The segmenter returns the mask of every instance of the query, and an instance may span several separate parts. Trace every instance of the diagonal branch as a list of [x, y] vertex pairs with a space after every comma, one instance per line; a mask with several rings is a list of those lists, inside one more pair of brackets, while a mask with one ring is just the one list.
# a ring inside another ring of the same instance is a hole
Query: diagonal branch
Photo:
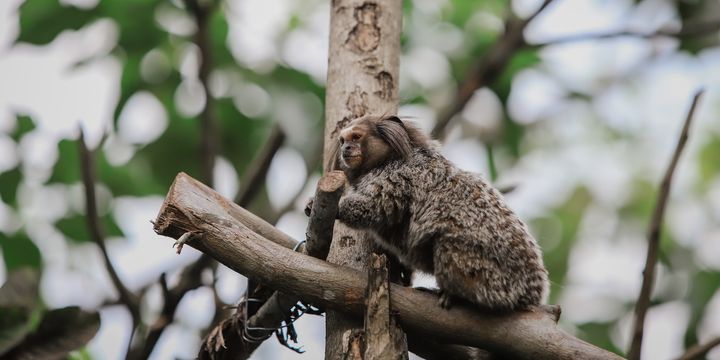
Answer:
[[718, 336], [705, 343], [696, 345], [687, 350], [687, 352], [680, 356], [677, 360], [690, 360], [697, 359], [705, 355], [716, 346], [720, 345], [720, 336]]
[[278, 124], [275, 124], [272, 129], [267, 141], [249, 168], [244, 173], [241, 181], [242, 189], [237, 194], [234, 201], [241, 206], [246, 207], [258, 192], [262, 184], [274, 156], [285, 141], [285, 134]]
[[106, 269], [114, 286], [118, 292], [120, 302], [127, 308], [131, 315], [133, 320], [133, 327], [139, 323], [139, 305], [137, 296], [130, 291], [123, 283], [113, 265], [108, 253], [105, 243], [105, 237], [98, 213], [95, 189], [96, 180], [95, 177], [95, 165], [92, 152], [88, 149], [84, 139], [84, 134], [81, 128], [79, 142], [79, 153], [81, 161], [81, 171], [85, 194], [86, 222], [89, 233], [92, 240], [100, 249]]
[[685, 23], [680, 30], [671, 30], [663, 29], [653, 32], [640, 32], [628, 30], [611, 32], [578, 34], [566, 36], [530, 46], [535, 47], [543, 47], [553, 45], [592, 40], [602, 40], [628, 36], [629, 37], [636, 37], [646, 39], [651, 39], [661, 37], [665, 37], [684, 38], [700, 36], [716, 33], [720, 31], [720, 19], [700, 21]]
[[[202, 234], [187, 243], [243, 275], [256, 278], [263, 283], [289, 294], [300, 296], [303, 300], [345, 313], [360, 317], [365, 307], [366, 275], [359, 271], [333, 264], [292, 251], [276, 243], [287, 241], [282, 239], [273, 241], [250, 229], [254, 215], [239, 221], [245, 210], [185, 174], [180, 173], [174, 182], [159, 213], [155, 227], [157, 234], [178, 238], [188, 231]], [[408, 333], [432, 338], [439, 342], [449, 342], [484, 348], [513, 358], [526, 359], [575, 359], [579, 358], [620, 359], [618, 356], [580, 340], [557, 328], [555, 316], [539, 308], [532, 311], [502, 314], [481, 312], [476, 309], [459, 306], [446, 310], [439, 308], [435, 295], [391, 284], [391, 303], [403, 327]], [[268, 225], [258, 225], [267, 236], [279, 231]]]
[[432, 137], [442, 139], [448, 124], [456, 114], [463, 109], [476, 90], [489, 85], [499, 77], [513, 55], [526, 44], [522, 33], [528, 24], [538, 16], [554, 0], [544, 0], [538, 9], [529, 18], [521, 19], [511, 16], [505, 23], [505, 31], [502, 35], [489, 50], [487, 54], [478, 61], [471, 72], [466, 76], [466, 80], [459, 88], [454, 101], [449, 108], [439, 119], [432, 131]]
[[648, 228], [648, 244], [647, 255], [643, 275], [642, 287], [636, 304], [635, 311], [633, 337], [628, 355], [628, 359], [633, 360], [639, 360], [641, 357], [641, 351], [644, 325], [646, 314], [650, 305], [650, 300], [655, 272], [655, 267], [658, 257], [661, 227], [671, 187], [673, 175], [681, 154], [687, 141], [689, 129], [700, 98], [703, 92], [701, 89], [694, 96], [692, 103], [688, 112], [676, 147], [672, 157], [661, 183], [657, 201], [651, 221]]

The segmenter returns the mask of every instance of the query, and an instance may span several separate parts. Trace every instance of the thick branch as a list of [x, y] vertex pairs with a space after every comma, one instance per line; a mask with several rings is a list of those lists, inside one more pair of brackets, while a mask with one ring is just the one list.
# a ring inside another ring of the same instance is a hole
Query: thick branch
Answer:
[[[292, 251], [277, 244], [281, 239], [270, 241], [253, 231], [245, 222], [239, 222], [236, 216], [245, 211], [204, 185], [182, 173], [175, 180], [157, 218], [155, 229], [158, 234], [178, 238], [187, 231], [200, 232], [200, 237], [187, 243], [210, 255], [235, 271], [257, 279], [267, 285], [301, 297], [305, 300], [343, 312], [359, 316], [363, 313], [367, 283], [366, 275], [356, 270], [332, 264]], [[433, 338], [441, 342], [449, 342], [489, 349], [490, 351], [521, 359], [620, 359], [618, 356], [575, 338], [557, 328], [553, 316], [541, 310], [503, 314], [485, 313], [458, 305], [450, 310], [444, 310], [437, 306], [437, 297], [431, 294], [391, 284], [391, 302], [403, 328], [410, 333]], [[265, 231], [266, 235], [279, 231]]]
[[[215, 331], [213, 337], [209, 337], [200, 353], [200, 358], [243, 359], [247, 359], [268, 336], [272, 335], [272, 330], [253, 330], [248, 335], [244, 328], [254, 329], [276, 329], [288, 318], [291, 308], [301, 300], [295, 295], [290, 295], [276, 292], [245, 322], [244, 317], [249, 316], [242, 307], [235, 315], [236, 321], [230, 324], [226, 322], [219, 325], [220, 329]], [[337, 170], [324, 176], [318, 183], [307, 232], [307, 244], [299, 250], [304, 253], [317, 258], [326, 259], [332, 237], [339, 199], [342, 193], [346, 179], [345, 174]], [[224, 350], [210, 345], [218, 343], [218, 337], [227, 337], [223, 340]], [[267, 227], [273, 228], [267, 223]], [[258, 230], [257, 226], [253, 227]]]
[[536, 12], [524, 20], [512, 17], [505, 22], [505, 31], [489, 50], [474, 66], [473, 70], [466, 76], [466, 80], [460, 87], [453, 103], [449, 108], [439, 119], [432, 131], [433, 137], [439, 139], [443, 137], [447, 126], [454, 116], [463, 109], [476, 90], [489, 85], [499, 77], [516, 51], [525, 45], [523, 32], [529, 23], [535, 19], [553, 0], [544, 0]]
[[650, 305], [650, 299], [658, 256], [661, 228], [664, 214], [671, 187], [673, 175], [681, 154], [687, 141], [689, 129], [693, 118], [694, 113], [701, 95], [703, 91], [699, 91], [695, 95], [688, 113], [676, 147], [670, 162], [661, 183], [656, 206], [650, 223], [648, 229], [648, 244], [647, 255], [643, 275], [642, 286], [635, 309], [634, 326], [632, 342], [628, 354], [628, 359], [633, 360], [639, 360], [641, 357], [641, 351], [645, 318], [648, 309]]
[[126, 288], [116, 271], [111, 261], [105, 243], [105, 237], [98, 213], [95, 189], [95, 165], [92, 152], [88, 149], [84, 139], [84, 134], [82, 130], [80, 131], [79, 148], [81, 164], [82, 179], [85, 193], [86, 221], [87, 227], [92, 241], [98, 246], [101, 251], [106, 269], [114, 286], [118, 292], [120, 302], [127, 308], [131, 315], [133, 320], [133, 327], [139, 323], [139, 301], [136, 295]]

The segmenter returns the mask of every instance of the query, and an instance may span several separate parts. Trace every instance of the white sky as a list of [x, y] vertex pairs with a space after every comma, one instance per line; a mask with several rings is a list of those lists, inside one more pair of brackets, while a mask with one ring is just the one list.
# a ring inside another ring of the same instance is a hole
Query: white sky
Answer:
[[[645, 249], [642, 224], [623, 225], [616, 211], [628, 198], [634, 179], [642, 178], [656, 184], [669, 157], [693, 92], [701, 85], [708, 90], [699, 109], [688, 149], [677, 175], [668, 216], [669, 229], [678, 240], [695, 249], [695, 261], [708, 269], [720, 270], [720, 180], [715, 181], [707, 198], [692, 193], [697, 171], [696, 154], [711, 134], [720, 135], [716, 109], [720, 107], [720, 49], [709, 49], [696, 56], [675, 52], [676, 43], [668, 38], [648, 42], [625, 38], [596, 42], [581, 42], [547, 48], [541, 52], [542, 64], [517, 75], [509, 101], [510, 115], [528, 127], [526, 156], [512, 166], [498, 153], [499, 183], [519, 185], [507, 200], [525, 220], [543, 217], [548, 210], [564, 202], [578, 184], [588, 187], [595, 201], [583, 219], [578, 240], [570, 256], [568, 276], [558, 302], [563, 306], [563, 326], [574, 332], [572, 324], [623, 318], [611, 339], [625, 349], [630, 325], [627, 306], [638, 292]], [[76, 189], [43, 185], [56, 158], [55, 144], [60, 138], [74, 138], [81, 123], [93, 145], [109, 125], [118, 100], [121, 63], [107, 54], [117, 42], [118, 27], [109, 20], [100, 20], [79, 31], [64, 32], [48, 46], [11, 45], [19, 29], [15, 10], [21, 0], [0, 1], [0, 130], [13, 127], [15, 113], [29, 113], [40, 127], [17, 144], [0, 132], [0, 172], [21, 161], [26, 176], [19, 215], [0, 205], [0, 231], [9, 231], [32, 219], [39, 225], [27, 230], [43, 253], [42, 295], [50, 308], [76, 304], [92, 309], [114, 293], [93, 245], [70, 245], [51, 224], [68, 210], [64, 200]], [[238, 62], [259, 72], [270, 71], [279, 61], [311, 74], [318, 83], [324, 83], [327, 61], [328, 5], [319, 0], [293, 1], [229, 0], [225, 6], [230, 23], [229, 45]], [[148, 221], [156, 216], [162, 197], [116, 197], [110, 208], [127, 239], [110, 239], [109, 250], [122, 278], [134, 290], [154, 280], [163, 270], [172, 272], [199, 256], [190, 247], [177, 257], [167, 241], [154, 235]], [[428, 94], [432, 106], [442, 106], [450, 100], [450, 67], [446, 56], [463, 52], [463, 30], [437, 20], [442, 1], [417, 1], [408, 49], [402, 60], [401, 94], [405, 99], [417, 93]], [[653, 0], [629, 13], [634, 1], [558, 0], [530, 26], [525, 36], [534, 43], [571, 35], [622, 29], [649, 31], [679, 24], [671, 4]], [[463, 168], [487, 174], [485, 149], [476, 137], [497, 131], [503, 111], [494, 93], [486, 89], [476, 92], [467, 109], [443, 153]], [[142, 92], [134, 95], [120, 114], [118, 133], [107, 144], [106, 152], [111, 161], [124, 163], [137, 147], [157, 139], [168, 125], [167, 114], [153, 94]], [[182, 301], [177, 321], [162, 338], [152, 358], [193, 357], [199, 340], [197, 331], [211, 321], [212, 293], [203, 287]], [[682, 352], [682, 330], [690, 317], [688, 304], [678, 300], [651, 309], [643, 359], [667, 359]], [[238, 94], [236, 104], [246, 116], [284, 118], [305, 104], [308, 96], [265, 89], [249, 82], [234, 90], [217, 75], [212, 91]], [[274, 160], [267, 183], [272, 206], [281, 209], [303, 185], [287, 182], [305, 171], [301, 155], [293, 148], [284, 148]], [[102, 329], [88, 347], [96, 358], [123, 358], [130, 320], [122, 308], [113, 307], [102, 310]], [[301, 357], [268, 340], [252, 358], [314, 359], [322, 354], [323, 319], [311, 318], [297, 323], [307, 354]], [[193, 114], [203, 107], [205, 94], [196, 84], [197, 50], [190, 46], [177, 56], [184, 82], [175, 94], [183, 113]], [[157, 11], [158, 22], [171, 33], [192, 33], [193, 25], [166, 6]], [[225, 268], [219, 280], [220, 295], [228, 302], [235, 301], [244, 287], [241, 277]], [[219, 191], [228, 196], [240, 186], [231, 163], [221, 159], [216, 170]], [[277, 226], [299, 239], [305, 232], [305, 218], [298, 211], [283, 216]], [[431, 106], [413, 105], [403, 107], [400, 114], [416, 116], [427, 130], [437, 115]], [[160, 308], [158, 289], [147, 299], [143, 314], [150, 320]], [[699, 328], [701, 339], [720, 334], [719, 321], [705, 320]], [[145, 67], [167, 67], [171, 61], [156, 53], [142, 61]], [[540, 1], [534, 0], [514, 1], [515, 12], [528, 15]], [[294, 14], [303, 20], [298, 30], [281, 39], [283, 28]], [[590, 103], [565, 99], [570, 91], [596, 95]], [[661, 268], [661, 282], [691, 276]], [[609, 142], [606, 126], [633, 139]], [[481, 26], [497, 27], [497, 19], [487, 15], [474, 21]], [[709, 319], [719, 318], [718, 294], [708, 308]], [[88, 60], [83, 66], [72, 67], [78, 60]], [[553, 243], [547, 242], [544, 251], [551, 252]], [[709, 358], [720, 359], [718, 350]]]

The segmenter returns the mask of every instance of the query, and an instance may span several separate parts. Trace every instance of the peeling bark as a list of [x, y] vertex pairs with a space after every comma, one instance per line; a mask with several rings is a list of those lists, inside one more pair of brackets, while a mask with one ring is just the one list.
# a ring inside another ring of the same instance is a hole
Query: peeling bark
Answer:
[[372, 254], [371, 264], [368, 279], [368, 301], [365, 319], [365, 340], [366, 344], [364, 360], [408, 359], [406, 335], [396, 321], [395, 316], [391, 311], [390, 296], [390, 286], [388, 274], [387, 258], [383, 255]]

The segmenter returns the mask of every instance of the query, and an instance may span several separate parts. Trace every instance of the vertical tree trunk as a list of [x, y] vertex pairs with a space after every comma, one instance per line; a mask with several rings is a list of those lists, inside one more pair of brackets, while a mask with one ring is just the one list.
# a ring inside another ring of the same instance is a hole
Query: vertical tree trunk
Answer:
[[[326, 96], [326, 113], [324, 165], [330, 164], [331, 150], [340, 130], [353, 119], [370, 114], [392, 114], [397, 113], [400, 42], [400, 34], [402, 19], [402, 0], [365, 1], [361, 0], [334, 0], [331, 7], [329, 60]], [[336, 224], [328, 261], [361, 270], [367, 270], [372, 241], [366, 233], [350, 230], [342, 224]], [[329, 310], [326, 321], [326, 359], [344, 359], [346, 352], [351, 351], [350, 336], [363, 328], [361, 320]]]

